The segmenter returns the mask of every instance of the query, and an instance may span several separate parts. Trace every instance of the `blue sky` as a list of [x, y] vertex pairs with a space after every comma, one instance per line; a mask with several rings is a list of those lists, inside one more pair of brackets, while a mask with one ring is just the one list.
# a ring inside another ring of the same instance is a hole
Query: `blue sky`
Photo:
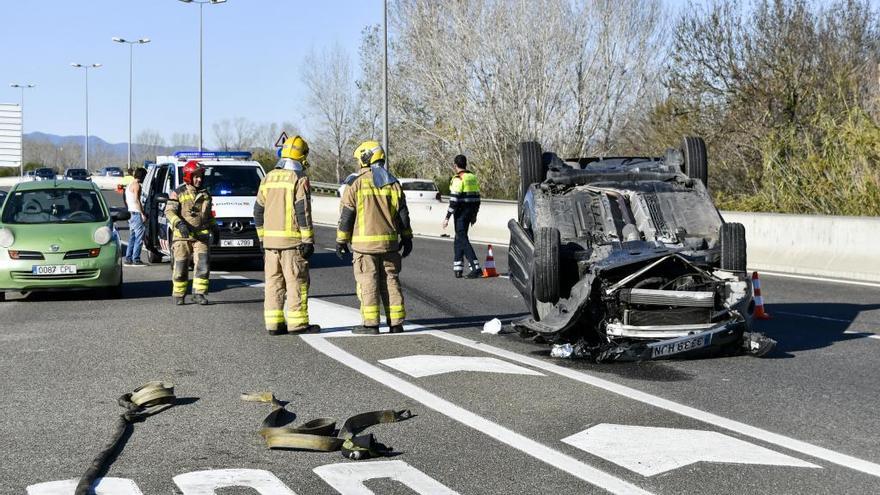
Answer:
[[[2, 62], [0, 66], [0, 102], [18, 103], [20, 92], [8, 86], [12, 82], [38, 84], [25, 95], [25, 132], [39, 131], [63, 135], [84, 134], [84, 70], [70, 67], [70, 62], [105, 64], [101, 68], [89, 71], [90, 133], [115, 143], [128, 141], [128, 47], [111, 41], [114, 35], [129, 39], [148, 37], [153, 42], [134, 47], [134, 134], [145, 128], [158, 130], [167, 138], [172, 132], [198, 132], [198, 6], [173, 0], [0, 0]], [[205, 141], [211, 143], [211, 123], [224, 118], [245, 117], [256, 122], [293, 122], [308, 128], [304, 88], [300, 80], [300, 72], [309, 68], [298, 65], [313, 46], [318, 51], [339, 41], [355, 61], [362, 27], [382, 22], [382, 0], [229, 0], [224, 4], [204, 6], [205, 34]]]

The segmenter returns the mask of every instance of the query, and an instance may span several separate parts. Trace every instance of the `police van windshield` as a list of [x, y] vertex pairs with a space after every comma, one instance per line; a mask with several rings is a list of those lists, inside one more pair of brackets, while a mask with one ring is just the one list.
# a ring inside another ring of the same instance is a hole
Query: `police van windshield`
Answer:
[[[205, 182], [204, 186], [212, 196], [255, 196], [258, 191], [261, 180], [257, 167], [253, 166], [243, 166], [226, 165], [217, 167], [206, 166]], [[178, 177], [183, 177], [183, 167], [178, 167]]]

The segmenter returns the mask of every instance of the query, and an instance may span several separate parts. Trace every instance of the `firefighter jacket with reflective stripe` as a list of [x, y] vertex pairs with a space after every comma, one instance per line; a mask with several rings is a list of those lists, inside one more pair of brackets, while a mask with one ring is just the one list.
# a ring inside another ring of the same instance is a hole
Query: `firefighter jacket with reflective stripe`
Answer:
[[302, 170], [276, 169], [268, 173], [261, 183], [254, 207], [254, 218], [258, 236], [266, 249], [287, 249], [296, 247], [303, 243], [313, 243], [313, 231], [311, 209], [310, 184], [308, 178]]
[[[373, 167], [362, 169], [359, 175], [344, 191], [340, 204], [340, 217], [337, 234], [337, 243], [350, 243], [354, 252], [365, 254], [379, 254], [398, 251], [400, 238], [412, 238], [409, 215], [405, 199], [400, 183], [393, 179], [379, 187], [374, 181]], [[383, 175], [390, 177], [386, 171]]]
[[479, 182], [476, 176], [468, 170], [464, 170], [451, 178], [450, 187], [449, 205], [447, 213], [447, 218], [453, 214], [457, 216], [467, 211], [472, 212], [474, 216], [478, 212], [480, 205], [480, 191]]
[[183, 238], [177, 228], [178, 222], [183, 221], [189, 226], [190, 234], [189, 239], [198, 238], [206, 242], [205, 237], [209, 236], [215, 224], [215, 220], [213, 216], [212, 198], [206, 189], [197, 189], [193, 186], [185, 184], [172, 191], [169, 195], [165, 209], [165, 215], [173, 231], [175, 241]]

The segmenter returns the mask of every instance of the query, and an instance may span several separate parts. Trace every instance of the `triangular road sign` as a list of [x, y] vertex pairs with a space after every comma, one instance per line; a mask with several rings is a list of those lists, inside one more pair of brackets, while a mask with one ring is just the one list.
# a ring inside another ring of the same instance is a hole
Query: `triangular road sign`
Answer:
[[279, 137], [276, 141], [274, 145], [274, 146], [278, 148], [283, 147], [284, 142], [288, 139], [288, 136], [286, 132], [282, 131], [281, 135]]

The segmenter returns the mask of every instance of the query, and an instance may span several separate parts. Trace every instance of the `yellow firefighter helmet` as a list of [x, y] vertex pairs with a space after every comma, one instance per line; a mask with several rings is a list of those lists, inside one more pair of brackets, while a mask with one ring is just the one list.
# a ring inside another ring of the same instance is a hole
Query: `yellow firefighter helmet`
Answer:
[[366, 141], [356, 148], [353, 155], [361, 167], [367, 167], [378, 161], [385, 159], [385, 153], [383, 147], [379, 142], [370, 140], [372, 141]]

